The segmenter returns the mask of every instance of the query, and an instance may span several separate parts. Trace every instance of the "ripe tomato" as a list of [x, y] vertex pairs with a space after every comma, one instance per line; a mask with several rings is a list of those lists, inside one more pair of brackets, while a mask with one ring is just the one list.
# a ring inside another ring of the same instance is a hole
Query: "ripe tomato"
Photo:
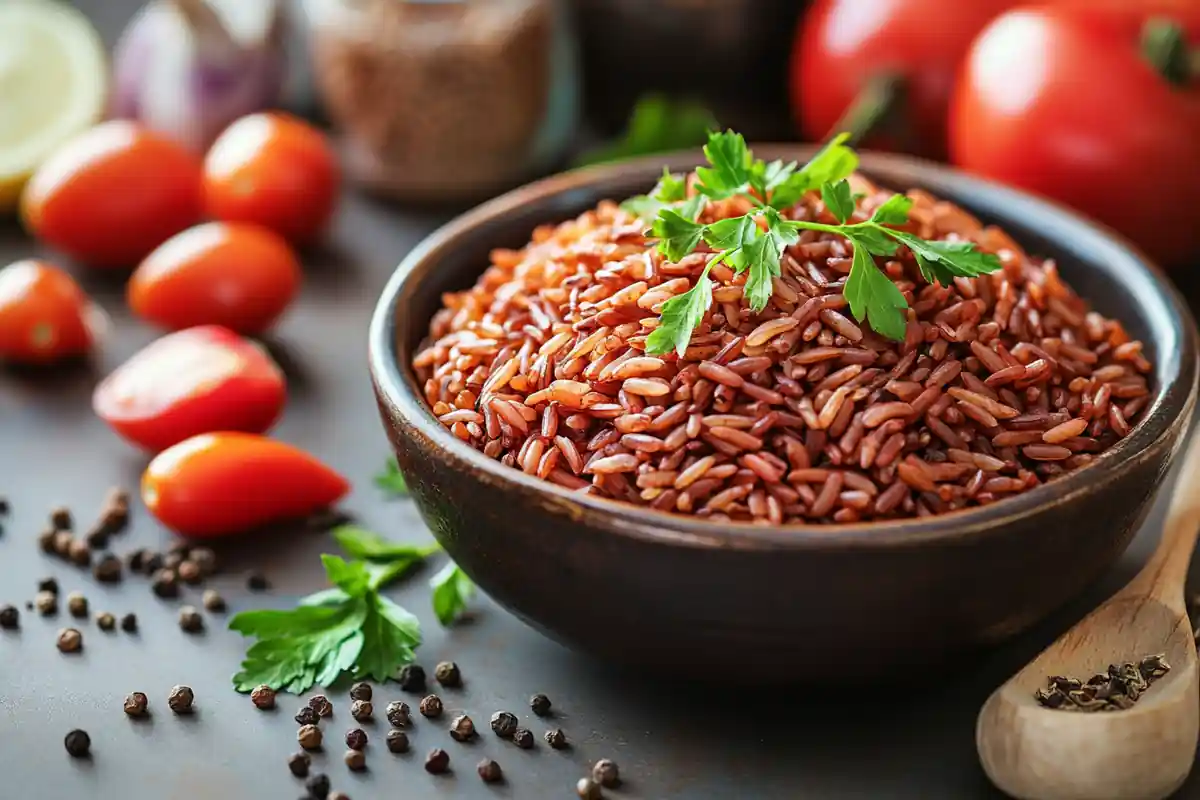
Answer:
[[165, 328], [175, 330], [202, 324], [223, 325], [244, 334], [257, 334], [268, 328], [286, 308], [295, 296], [301, 280], [301, 267], [287, 242], [269, 229], [244, 223], [206, 223], [178, 234], [153, 251], [134, 272], [127, 286], [128, 303], [134, 312], [148, 321]]
[[127, 121], [111, 121], [97, 126], [68, 142], [37, 170], [23, 193], [21, 207], [24, 224], [34, 235], [87, 264], [100, 267], [131, 266], [172, 235], [197, 222], [202, 212], [202, 183], [200, 162], [177, 144]]
[[207, 209], [212, 217], [223, 220], [253, 222], [266, 226], [295, 242], [311, 241], [323, 232], [334, 210], [340, 178], [336, 158], [325, 136], [314, 127], [298, 119], [279, 113], [258, 113], [239, 119], [223, 132], [208, 153], [204, 166], [204, 184]]
[[945, 118], [957, 70], [975, 35], [996, 15], [1016, 4], [1016, 0], [815, 0], [801, 20], [791, 58], [790, 84], [793, 110], [805, 135], [814, 141], [826, 138], [868, 85], [886, 75], [898, 77], [902, 85], [896, 119], [906, 134], [897, 136], [878, 133], [864, 139], [868, 146], [900, 149], [933, 158], [941, 157], [946, 150]]
[[141, 491], [144, 504], [163, 524], [180, 534], [197, 537], [217, 537], [246, 531], [276, 521], [303, 517], [337, 502], [350, 488], [345, 479], [312, 456], [288, 444], [252, 434], [227, 432], [203, 434], [186, 440], [160, 453], [150, 462], [142, 478]]
[[949, 120], [953, 162], [973, 172], [1053, 198], [1090, 215], [1132, 239], [1164, 264], [1175, 264], [1200, 251], [1200, 228], [1195, 219], [1200, 196], [1196, 177], [1200, 172], [1200, 78], [1173, 83], [1156, 70], [1138, 45], [1145, 25], [1156, 17], [1174, 19], [1194, 48], [1200, 47], [1200, 3], [1171, 0], [1141, 0], [1137, 3], [1070, 4], [1015, 10], [996, 19], [978, 38], [964, 64]]
[[94, 306], [83, 291], [67, 273], [47, 263], [33, 260], [22, 260], [0, 269], [0, 360], [31, 364], [46, 364], [87, 353], [94, 343], [94, 327], [100, 320], [98, 308]]
[[218, 325], [195, 327], [164, 336], [134, 355], [97, 385], [92, 400], [94, 411], [122, 437], [154, 453], [201, 433], [224, 430], [263, 433], [278, 419], [286, 399], [286, 380], [281, 370], [261, 347]]

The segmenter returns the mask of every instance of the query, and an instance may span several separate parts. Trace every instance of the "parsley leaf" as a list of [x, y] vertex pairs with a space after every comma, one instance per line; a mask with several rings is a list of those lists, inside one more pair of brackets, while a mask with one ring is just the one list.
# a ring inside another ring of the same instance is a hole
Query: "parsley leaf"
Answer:
[[901, 225], [907, 223], [909, 211], [912, 205], [912, 200], [903, 194], [897, 194], [892, 196], [876, 209], [869, 221], [878, 225]]
[[712, 302], [712, 284], [707, 276], [710, 269], [721, 257], [710, 260], [694, 287], [665, 301], [662, 306], [659, 325], [646, 339], [646, 352], [650, 354], [665, 354], [673, 350], [682, 358], [690, 342], [692, 332], [699, 325]]
[[843, 179], [835, 183], [826, 183], [821, 188], [822, 199], [829, 211], [838, 219], [839, 223], [845, 224], [855, 211], [855, 202], [851, 194], [850, 184], [847, 180]]
[[750, 180], [754, 161], [752, 154], [748, 148], [742, 135], [729, 130], [723, 133], [711, 132], [703, 151], [711, 167], [701, 167], [696, 170], [699, 180], [697, 187], [701, 193], [715, 199], [724, 199], [742, 192]]
[[781, 180], [777, 180], [774, 186], [768, 184], [768, 189], [772, 190], [769, 200], [769, 205], [777, 209], [785, 209], [795, 205], [806, 192], [821, 188], [825, 183], [834, 183], [849, 177], [858, 167], [858, 157], [852, 149], [843, 143], [848, 139], [848, 134], [839, 134], [824, 147], [806, 164], [798, 170], [793, 169]]
[[445, 626], [452, 624], [464, 614], [468, 603], [475, 593], [476, 587], [469, 577], [453, 562], [449, 562], [430, 580], [430, 585], [433, 590], [433, 608], [440, 623]]
[[758, 231], [753, 217], [747, 216], [724, 219], [706, 226], [703, 230], [703, 240], [716, 250], [733, 250], [741, 248], [753, 240]]
[[404, 477], [399, 468], [395, 458], [390, 458], [386, 464], [384, 471], [374, 476], [374, 482], [376, 486], [392, 496], [404, 496], [408, 494], [408, 488]]
[[[662, 176], [652, 191], [647, 195], [637, 195], [620, 204], [621, 208], [627, 212], [648, 221], [653, 220], [658, 214], [660, 210], [674, 203], [685, 201], [687, 194], [687, 188], [686, 179], [672, 174], [664, 167]], [[696, 215], [691, 213], [690, 218], [694, 219]]]
[[889, 277], [879, 270], [867, 249], [858, 242], [855, 243], [851, 272], [842, 291], [858, 321], [867, 320], [876, 331], [894, 340], [900, 340], [904, 338], [907, 319], [903, 312], [908, 306], [903, 295]]
[[913, 254], [926, 280], [931, 283], [935, 281], [948, 286], [956, 276], [972, 277], [991, 272], [1001, 267], [999, 259], [994, 255], [979, 251], [972, 242], [960, 241], [927, 241], [912, 234], [888, 229], [888, 234], [907, 246]]
[[354, 558], [387, 565], [373, 575], [378, 585], [382, 586], [422, 563], [429, 556], [441, 550], [440, 545], [436, 544], [422, 546], [393, 542], [371, 531], [352, 525], [343, 525], [332, 531], [332, 535], [342, 549]]
[[704, 227], [672, 208], [663, 208], [660, 212], [651, 229], [652, 235], [659, 239], [658, 249], [671, 261], [678, 262], [693, 251], [701, 241]]
[[658, 95], [649, 95], [638, 100], [631, 114], [624, 133], [617, 141], [586, 152], [574, 162], [575, 167], [608, 162], [637, 156], [688, 148], [704, 144], [708, 131], [718, 127], [709, 109], [694, 103], [670, 100]]

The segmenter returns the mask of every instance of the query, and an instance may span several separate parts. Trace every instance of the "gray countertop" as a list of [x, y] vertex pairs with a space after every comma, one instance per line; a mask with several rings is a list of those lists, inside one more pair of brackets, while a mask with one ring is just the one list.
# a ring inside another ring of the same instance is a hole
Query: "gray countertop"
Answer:
[[[997, 798], [978, 766], [972, 741], [976, 711], [993, 688], [1136, 569], [1156, 540], [1164, 505], [1161, 497], [1150, 519], [1118, 567], [1087, 597], [1015, 642], [932, 673], [898, 676], [892, 688], [763, 690], [742, 686], [733, 674], [712, 688], [687, 687], [607, 668], [555, 645], [482, 597], [473, 622], [443, 631], [430, 613], [426, 570], [391, 594], [421, 618], [426, 638], [418, 659], [428, 667], [446, 658], [461, 664], [466, 686], [443, 694], [449, 710], [466, 709], [484, 731], [473, 745], [452, 742], [443, 723], [417, 722], [411, 755], [393, 756], [381, 745], [386, 724], [369, 725], [368, 772], [352, 775], [340, 762], [342, 734], [353, 726], [344, 695], [334, 696], [337, 712], [325, 725], [328, 747], [316, 761], [353, 800], [368, 798], [548, 798], [573, 796], [573, 783], [597, 757], [619, 761], [627, 786], [611, 796], [660, 800], [719, 798]], [[246, 643], [210, 614], [207, 634], [188, 637], [175, 625], [176, 606], [199, 599], [193, 588], [179, 601], [156, 600], [143, 577], [105, 588], [84, 572], [41, 554], [33, 541], [52, 505], [67, 504], [85, 524], [113, 483], [135, 488], [146, 459], [116, 438], [90, 411], [90, 388], [106, 373], [154, 338], [155, 332], [131, 318], [123, 304], [121, 277], [90, 273], [82, 281], [113, 317], [113, 335], [92, 365], [48, 373], [0, 372], [0, 489], [14, 504], [0, 540], [0, 603], [32, 600], [38, 577], [57, 575], [64, 591], [83, 590], [96, 610], [139, 614], [140, 634], [102, 633], [88, 622], [83, 653], [64, 657], [54, 647], [55, 632], [71, 618], [43, 619], [22, 609], [22, 630], [0, 634], [0, 799], [298, 797], [303, 789], [284, 764], [296, 748], [294, 714], [301, 700], [282, 694], [277, 712], [259, 712], [229, 685]], [[344, 506], [365, 524], [397, 540], [430, 539], [410, 502], [384, 499], [369, 480], [389, 454], [373, 403], [365, 363], [365, 331], [374, 300], [395, 263], [441, 219], [348, 195], [327, 248], [307, 257], [308, 280], [301, 297], [270, 339], [289, 371], [292, 395], [276, 435], [313, 451], [349, 477], [356, 487]], [[226, 570], [209, 584], [225, 593], [234, 610], [290, 603], [323, 585], [317, 554], [337, 550], [325, 535], [297, 531], [223, 546], [220, 552]], [[500, 708], [517, 712], [539, 737], [536, 749], [524, 752], [491, 736], [486, 719]], [[113, 540], [117, 552], [170, 542], [171, 537], [136, 504], [131, 531]], [[111, 40], [137, 4], [131, 0], [77, 0]], [[0, 222], [0, 263], [44, 252], [12, 224]], [[198, 714], [182, 719], [166, 710], [166, 692], [180, 682], [194, 687]], [[76, 726], [91, 732], [94, 759], [68, 759], [62, 737]], [[453, 775], [432, 777], [420, 768], [424, 752], [436, 745], [449, 750]], [[148, 693], [154, 715], [142, 723], [122, 714], [122, 698], [132, 690]], [[496, 758], [507, 773], [504, 786], [486, 787], [473, 770], [483, 756]], [[551, 721], [531, 717], [526, 698], [538, 690], [551, 696], [557, 713]], [[574, 746], [552, 752], [539, 738], [549, 724], [563, 727]], [[253, 568], [267, 573], [274, 590], [257, 596], [246, 592], [244, 575]], [[376, 690], [376, 708], [407, 695], [390, 684]], [[1200, 797], [1200, 780], [1193, 776], [1178, 796]]]

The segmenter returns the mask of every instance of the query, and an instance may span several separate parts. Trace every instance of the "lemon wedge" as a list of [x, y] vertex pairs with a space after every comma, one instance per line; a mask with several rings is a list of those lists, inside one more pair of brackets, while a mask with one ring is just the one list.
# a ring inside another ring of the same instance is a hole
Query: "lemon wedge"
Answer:
[[94, 124], [103, 114], [106, 100], [108, 75], [106, 53], [99, 34], [83, 14], [71, 7], [52, 0], [0, 0], [0, 214], [14, 208], [22, 186], [37, 167], [64, 142]]

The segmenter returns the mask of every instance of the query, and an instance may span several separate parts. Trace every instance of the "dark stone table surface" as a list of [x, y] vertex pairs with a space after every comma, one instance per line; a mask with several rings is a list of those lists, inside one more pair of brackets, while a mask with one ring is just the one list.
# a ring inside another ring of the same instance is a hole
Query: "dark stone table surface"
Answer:
[[[426, 583], [432, 567], [391, 593], [421, 618], [426, 634], [419, 661], [457, 660], [465, 674], [465, 689], [444, 693], [449, 709], [466, 709], [483, 728], [493, 710], [513, 709], [541, 735], [549, 722], [566, 730], [572, 749], [520, 751], [486, 732], [474, 745], [451, 742], [443, 724], [417, 723], [413, 754], [393, 757], [381, 744], [385, 725], [370, 727], [369, 771], [354, 776], [340, 763], [342, 733], [352, 726], [343, 696], [327, 731], [326, 765], [335, 785], [354, 798], [549, 798], [573, 796], [573, 783], [597, 757], [615, 757], [628, 781], [616, 797], [669, 800], [725, 798], [997, 798], [977, 764], [973, 740], [975, 714], [989, 691], [1136, 570], [1158, 536], [1163, 501], [1156, 510], [1119, 566], [1086, 597], [1010, 645], [931, 673], [900, 676], [893, 688], [761, 690], [741, 685], [737, 675], [721, 676], [717, 685], [702, 689], [615, 671], [561, 648], [481, 597], [473, 622], [443, 631], [431, 614]], [[39, 552], [33, 540], [51, 506], [66, 504], [85, 522], [111, 484], [135, 487], [146, 459], [116, 438], [89, 410], [94, 382], [156, 336], [124, 309], [120, 278], [75, 271], [113, 318], [113, 334], [91, 366], [45, 374], [0, 371], [0, 490], [15, 506], [0, 538], [0, 602], [25, 603], [41, 575], [57, 575], [64, 591], [83, 590], [94, 608], [139, 614], [140, 634], [102, 633], [88, 622], [83, 653], [67, 657], [54, 648], [55, 633], [70, 618], [44, 619], [23, 611], [21, 632], [0, 634], [0, 797], [6, 800], [295, 798], [303, 792], [284, 764], [296, 747], [292, 715], [301, 701], [284, 695], [277, 713], [261, 713], [229, 686], [245, 642], [211, 615], [206, 635], [186, 636], [175, 625], [176, 606], [199, 599], [190, 588], [182, 601], [158, 601], [141, 578], [108, 588]], [[270, 338], [291, 376], [291, 396], [277, 435], [314, 451], [350, 478], [356, 487], [345, 504], [363, 523], [398, 540], [430, 539], [409, 501], [384, 499], [369, 480], [388, 455], [365, 370], [365, 333], [374, 300], [397, 261], [446, 215], [399, 209], [351, 194], [346, 197], [327, 247], [307, 257], [308, 279], [300, 299]], [[270, 604], [284, 606], [323, 585], [317, 555], [337, 548], [322, 534], [298, 532], [223, 547], [226, 573], [212, 582], [238, 610]], [[111, 41], [138, 4], [132, 0], [76, 0]], [[171, 536], [137, 505], [132, 530], [114, 541], [117, 551], [170, 542]], [[0, 263], [46, 252], [7, 221], [0, 224]], [[198, 714], [182, 719], [166, 711], [166, 692], [180, 682], [194, 687]], [[62, 748], [63, 735], [76, 726], [91, 732], [94, 759], [70, 760]], [[434, 778], [420, 768], [424, 751], [442, 745], [451, 753], [453, 775]], [[122, 697], [135, 690], [149, 694], [154, 716], [136, 724], [121, 712]], [[501, 788], [484, 787], [473, 770], [484, 755], [498, 759], [509, 779]], [[535, 690], [549, 694], [558, 712], [552, 722], [533, 719], [525, 703]], [[247, 593], [243, 576], [252, 568], [264, 571], [274, 586], [270, 594]], [[403, 693], [393, 684], [377, 689], [377, 709]], [[1200, 797], [1200, 780], [1193, 775], [1179, 797]]]

